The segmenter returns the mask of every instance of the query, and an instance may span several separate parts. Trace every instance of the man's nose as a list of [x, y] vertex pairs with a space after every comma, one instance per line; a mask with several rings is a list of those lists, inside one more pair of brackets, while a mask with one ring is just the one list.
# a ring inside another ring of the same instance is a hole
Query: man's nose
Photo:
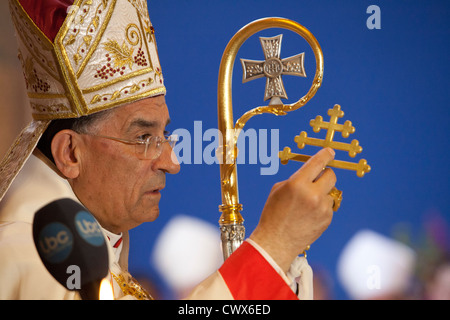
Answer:
[[162, 170], [163, 171], [170, 174], [177, 174], [180, 170], [180, 165], [176, 156], [172, 148], [168, 143], [164, 143], [162, 147], [162, 149], [161, 153], [159, 157], [155, 159], [154, 164], [154, 169]]

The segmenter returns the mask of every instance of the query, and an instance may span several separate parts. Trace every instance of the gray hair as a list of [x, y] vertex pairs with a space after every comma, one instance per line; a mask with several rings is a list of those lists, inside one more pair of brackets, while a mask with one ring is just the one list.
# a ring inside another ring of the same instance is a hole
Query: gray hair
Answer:
[[102, 122], [108, 119], [111, 113], [111, 110], [105, 110], [87, 116], [83, 116], [79, 118], [61, 119], [52, 120], [48, 127], [40, 139], [38, 143], [37, 148], [50, 160], [55, 163], [51, 150], [51, 144], [54, 137], [57, 133], [65, 129], [69, 129], [81, 134], [92, 133], [96, 133], [98, 129], [98, 125]]

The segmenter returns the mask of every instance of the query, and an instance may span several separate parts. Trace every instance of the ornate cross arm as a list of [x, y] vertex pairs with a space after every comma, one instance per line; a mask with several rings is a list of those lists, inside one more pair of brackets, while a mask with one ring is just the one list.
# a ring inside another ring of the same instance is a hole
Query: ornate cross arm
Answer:
[[294, 141], [296, 142], [299, 149], [303, 149], [305, 145], [309, 145], [323, 147], [332, 147], [330, 148], [346, 151], [348, 151], [350, 157], [355, 157], [358, 153], [362, 152], [362, 148], [359, 144], [359, 140], [354, 140], [349, 144], [334, 141], [327, 143], [327, 141], [314, 138], [307, 137], [307, 133], [304, 131], [300, 133], [300, 135], [295, 137]]
[[[322, 116], [318, 116], [314, 119], [310, 121], [310, 125], [313, 129], [314, 132], [319, 132], [322, 128], [327, 130], [326, 138], [324, 140], [308, 137], [306, 132], [302, 132], [297, 136], [294, 139], [299, 149], [301, 149], [308, 145], [323, 147], [329, 147], [337, 150], [348, 151], [350, 157], [355, 157], [357, 154], [362, 152], [362, 148], [359, 144], [359, 140], [353, 140], [350, 144], [334, 141], [333, 140], [335, 131], [341, 132], [343, 138], [348, 138], [350, 134], [355, 133], [355, 127], [353, 127], [351, 122], [347, 120], [344, 124], [338, 124], [338, 118], [342, 118], [344, 114], [339, 105], [335, 105], [333, 108], [328, 110], [328, 114], [330, 117], [330, 122], [324, 122]], [[358, 177], [363, 177], [365, 173], [370, 172], [371, 168], [365, 159], [361, 159], [358, 163], [346, 162], [347, 161], [334, 160], [329, 163], [328, 166], [342, 169], [352, 170], [356, 171]], [[287, 164], [289, 160], [304, 162], [308, 161], [312, 157], [310, 156], [292, 153], [290, 148], [286, 147], [278, 153], [282, 164]]]
[[[370, 172], [371, 168], [367, 163], [366, 159], [361, 159], [358, 163], [346, 162], [347, 161], [334, 160], [329, 163], [328, 166], [331, 167], [356, 171], [357, 177], [363, 177], [366, 173]], [[291, 160], [293, 161], [304, 162], [308, 161], [311, 157], [311, 156], [293, 153], [289, 147], [285, 147], [283, 150], [279, 152], [279, 157], [282, 164], [287, 164]]]
[[241, 62], [243, 70], [243, 83], [259, 78], [266, 77], [266, 86], [265, 90], [264, 101], [277, 97], [278, 99], [274, 99], [270, 104], [277, 104], [281, 103], [279, 98], [286, 99], [288, 98], [286, 93], [281, 75], [289, 75], [306, 77], [306, 73], [304, 67], [304, 52], [288, 58], [282, 59], [280, 57], [282, 34], [274, 37], [260, 37], [260, 41], [264, 52], [265, 61], [258, 61], [245, 59], [241, 59]]

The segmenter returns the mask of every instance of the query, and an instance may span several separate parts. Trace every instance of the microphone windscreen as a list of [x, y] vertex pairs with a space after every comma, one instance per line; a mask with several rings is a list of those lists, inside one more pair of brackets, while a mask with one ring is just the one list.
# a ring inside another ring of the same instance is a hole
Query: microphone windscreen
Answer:
[[45, 206], [36, 212], [33, 223], [33, 236], [36, 247], [42, 262], [50, 273], [58, 282], [69, 290], [79, 290], [82, 297], [90, 299], [98, 299], [98, 292], [97, 287], [101, 280], [106, 277], [109, 267], [108, 253], [105, 240], [99, 225], [93, 216], [81, 204], [71, 199], [59, 199]]

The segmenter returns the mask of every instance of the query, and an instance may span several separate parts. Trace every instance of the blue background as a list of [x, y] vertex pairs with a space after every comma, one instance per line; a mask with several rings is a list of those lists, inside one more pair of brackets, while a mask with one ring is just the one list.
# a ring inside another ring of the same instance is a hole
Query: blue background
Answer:
[[[222, 1], [192, 0], [188, 1], [150, 1], [148, 10], [155, 29], [162, 69], [168, 93], [166, 98], [172, 119], [169, 129], [185, 128], [193, 133], [195, 121], [202, 121], [203, 130], [217, 127], [217, 76], [222, 53], [231, 37], [242, 27], [253, 20], [270, 16], [279, 16], [297, 21], [312, 32], [322, 47], [325, 63], [324, 82], [316, 95], [306, 106], [284, 117], [262, 115], [251, 119], [245, 129], [280, 129], [280, 150], [286, 146], [298, 152], [293, 139], [301, 131], [307, 131], [309, 136], [319, 137], [309, 126], [309, 120], [320, 114], [327, 120], [326, 111], [339, 103], [346, 114], [341, 121], [351, 120], [357, 130], [345, 143], [357, 138], [364, 151], [353, 160], [340, 150], [335, 159], [353, 161], [366, 158], [373, 170], [361, 180], [353, 171], [335, 170], [338, 177], [337, 187], [344, 191], [344, 200], [330, 227], [312, 247], [308, 255], [310, 264], [329, 273], [331, 297], [338, 299], [349, 298], [337, 280], [336, 263], [343, 246], [359, 229], [366, 228], [391, 236], [401, 228], [409, 232], [413, 242], [418, 242], [429, 220], [438, 217], [448, 225], [450, 208], [447, 194], [450, 178], [449, 126], [450, 66], [448, 59], [450, 32], [450, 1], [442, 1], [321, 0], [315, 1], [292, 0]], [[145, 224], [131, 231], [130, 272], [145, 272], [154, 279], [159, 278], [150, 261], [153, 244], [159, 232], [173, 215], [182, 214], [197, 216], [216, 225], [219, 218], [218, 206], [221, 202], [218, 165], [183, 164], [179, 175], [168, 177], [160, 206], [161, 213], [156, 222]], [[244, 206], [243, 214], [248, 236], [256, 225], [268, 194], [273, 184], [290, 176], [301, 165], [292, 161], [286, 166], [280, 165], [277, 175], [260, 176], [260, 164], [238, 166], [240, 201]], [[312, 50], [303, 39], [289, 31], [267, 30], [250, 38], [241, 49], [237, 58], [262, 60], [263, 56], [258, 36], [273, 36], [284, 32], [281, 54], [283, 58], [305, 51], [306, 78], [283, 76], [290, 104], [302, 97], [310, 87], [315, 68]], [[233, 83], [234, 117], [238, 119], [245, 111], [262, 104], [265, 80], [260, 79], [241, 84], [242, 70], [237, 61]], [[366, 25], [368, 5], [377, 4], [381, 10], [381, 29], [369, 30]], [[308, 154], [314, 153], [319, 149], [311, 147], [299, 151]], [[164, 283], [157, 283], [164, 290]], [[204, 141], [203, 148], [210, 143]]]

